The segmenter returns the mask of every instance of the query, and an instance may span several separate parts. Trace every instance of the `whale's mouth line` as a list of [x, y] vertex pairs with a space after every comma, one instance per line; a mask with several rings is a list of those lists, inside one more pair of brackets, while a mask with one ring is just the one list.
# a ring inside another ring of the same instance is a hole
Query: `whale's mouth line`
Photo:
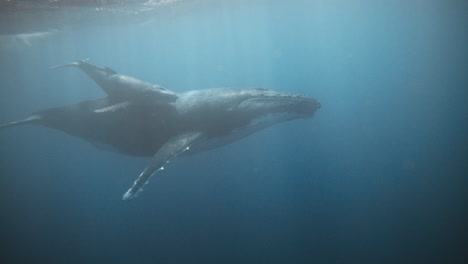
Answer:
[[248, 127], [252, 126], [268, 126], [272, 125], [286, 121], [297, 119], [303, 117], [307, 117], [295, 112], [277, 112], [275, 113], [271, 113], [255, 118], [247, 125]]
[[261, 96], [250, 98], [239, 104], [239, 108], [250, 111], [257, 111], [258, 116], [252, 119], [266, 120], [273, 119], [277, 119], [278, 122], [292, 119], [312, 117], [315, 112], [322, 106], [316, 99], [302, 96], [300, 96], [277, 94], [279, 95]]

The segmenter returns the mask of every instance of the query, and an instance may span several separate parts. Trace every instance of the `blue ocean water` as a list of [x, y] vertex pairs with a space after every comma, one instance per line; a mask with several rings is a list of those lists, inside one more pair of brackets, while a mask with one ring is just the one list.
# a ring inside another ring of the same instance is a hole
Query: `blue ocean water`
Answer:
[[[88, 6], [69, 6], [65, 4], [51, 11], [5, 10], [10, 20], [2, 19], [0, 43], [0, 123], [24, 118], [36, 110], [102, 97], [103, 93], [93, 82], [76, 69], [47, 70], [52, 66], [89, 58], [91, 62], [168, 88], [177, 92], [217, 87], [261, 87], [311, 96], [320, 100], [322, 107], [312, 119], [292, 121], [272, 127], [225, 147], [174, 160], [148, 184], [138, 199], [124, 203], [120, 198], [148, 162], [148, 158], [136, 158], [98, 149], [82, 140], [45, 127], [25, 126], [0, 131], [1, 239], [1, 263], [262, 263], [462, 263], [466, 262], [467, 185], [468, 79], [466, 17], [468, 6], [465, 1], [428, 1], [313, 0], [277, 1], [273, 0], [195, 1], [153, 1], [159, 5], [123, 5], [95, 6], [96, 1], [87, 1]], [[20, 37], [29, 32], [49, 32], [28, 38]]]

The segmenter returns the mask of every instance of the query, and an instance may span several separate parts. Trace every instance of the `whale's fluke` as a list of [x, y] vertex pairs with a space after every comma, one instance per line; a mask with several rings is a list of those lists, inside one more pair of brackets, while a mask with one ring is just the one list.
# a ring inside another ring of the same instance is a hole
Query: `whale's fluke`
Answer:
[[25, 119], [12, 122], [4, 124], [0, 124], [0, 129], [2, 129], [17, 126], [21, 125], [34, 123], [40, 120], [42, 118], [38, 115], [33, 115]]

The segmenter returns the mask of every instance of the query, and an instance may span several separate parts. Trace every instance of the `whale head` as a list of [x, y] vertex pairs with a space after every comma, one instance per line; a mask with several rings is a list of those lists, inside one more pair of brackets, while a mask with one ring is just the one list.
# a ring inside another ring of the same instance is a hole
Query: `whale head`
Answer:
[[300, 118], [311, 118], [314, 114], [321, 106], [320, 102], [315, 98], [288, 93], [274, 91], [262, 88], [257, 88], [249, 90], [250, 96], [244, 99], [237, 107], [237, 111], [248, 113], [252, 119], [277, 119], [278, 122]]

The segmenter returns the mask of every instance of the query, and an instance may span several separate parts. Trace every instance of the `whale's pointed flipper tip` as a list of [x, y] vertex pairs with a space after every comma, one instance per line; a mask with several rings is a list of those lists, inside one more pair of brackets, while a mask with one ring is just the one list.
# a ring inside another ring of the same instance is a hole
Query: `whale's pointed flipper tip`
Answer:
[[54, 66], [48, 69], [50, 70], [58, 68], [67, 67], [79, 67], [84, 65], [82, 64], [86, 64], [89, 63], [90, 59], [91, 58], [85, 58], [87, 59], [80, 60], [72, 63], [59, 65], [55, 66]]
[[132, 192], [132, 189], [130, 189], [122, 196], [122, 200], [127, 201], [133, 200], [133, 199], [137, 197], [137, 193]]
[[125, 193], [122, 197], [122, 200], [127, 201], [131, 200], [133, 197], [129, 194], [127, 193], [129, 192]]
[[196, 131], [178, 135], [172, 138], [162, 146], [154, 156], [150, 163], [138, 177], [128, 191], [123, 195], [122, 200], [129, 200], [133, 199], [137, 197], [139, 193], [143, 191], [143, 186], [147, 184], [149, 180], [156, 171], [164, 169], [164, 165], [168, 163], [170, 159], [188, 150], [190, 146], [203, 137], [203, 133]]
[[88, 64], [91, 59], [89, 58], [85, 58], [87, 59], [80, 60], [72, 63], [59, 65], [55, 66], [54, 66], [48, 69], [50, 70], [58, 68], [67, 67], [79, 67], [84, 65], [82, 64]]
[[79, 67], [79, 63], [75, 62], [75, 63], [66, 64], [54, 66], [50, 68], [49, 69], [49, 70], [65, 67]]

